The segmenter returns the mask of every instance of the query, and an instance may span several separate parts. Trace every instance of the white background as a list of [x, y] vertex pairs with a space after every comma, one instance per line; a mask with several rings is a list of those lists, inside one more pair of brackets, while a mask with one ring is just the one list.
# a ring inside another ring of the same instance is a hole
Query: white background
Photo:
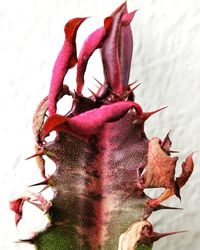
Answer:
[[[183, 207], [184, 211], [170, 211], [154, 213], [150, 218], [156, 231], [164, 232], [188, 229], [190, 232], [180, 235], [172, 236], [162, 240], [155, 244], [154, 250], [173, 250], [177, 249], [186, 250], [190, 249], [195, 250], [200, 249], [200, 190], [199, 166], [200, 116], [199, 108], [200, 104], [200, 0], [128, 0], [129, 11], [140, 8], [132, 24], [134, 39], [134, 54], [130, 82], [137, 80], [143, 84], [136, 91], [137, 100], [147, 112], [167, 105], [168, 109], [156, 115], [147, 122], [146, 129], [148, 137], [158, 136], [162, 139], [168, 131], [172, 129], [173, 149], [180, 151], [177, 174], [179, 173], [181, 163], [188, 154], [194, 151], [198, 151], [194, 156], [196, 167], [187, 187], [182, 190], [182, 202], [175, 198], [169, 200], [166, 204], [173, 206]], [[36, 106], [41, 99], [48, 94], [49, 85], [53, 64], [63, 42], [64, 37], [63, 28], [68, 19], [79, 16], [90, 16], [95, 17], [82, 25], [78, 35], [79, 44], [92, 31], [102, 25], [102, 17], [108, 16], [122, 1], [116, 0], [42, 0], [20, 0], [16, 1], [6, 0], [0, 0], [0, 113], [1, 117], [0, 144], [1, 169], [0, 180], [0, 249], [5, 250], [21, 249], [25, 250], [32, 249], [30, 245], [12, 243], [18, 236], [14, 224], [14, 215], [8, 210], [8, 201], [22, 192], [29, 185], [39, 180], [39, 174], [35, 167], [35, 160], [23, 161], [26, 157], [32, 154], [34, 141], [31, 128], [32, 117]], [[93, 76], [103, 79], [98, 57], [93, 57], [89, 64], [87, 80], [91, 86], [95, 85]], [[38, 226], [37, 218], [42, 217], [34, 210], [36, 215], [30, 214], [30, 219], [21, 229], [28, 227], [30, 231]], [[73, 77], [66, 80], [73, 90]]]

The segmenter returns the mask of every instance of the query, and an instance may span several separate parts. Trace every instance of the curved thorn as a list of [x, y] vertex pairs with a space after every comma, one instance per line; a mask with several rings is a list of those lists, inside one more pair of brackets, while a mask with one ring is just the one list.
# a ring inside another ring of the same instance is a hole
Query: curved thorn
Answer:
[[176, 178], [175, 183], [179, 188], [179, 189], [183, 187], [188, 180], [191, 175], [193, 171], [194, 166], [193, 157], [194, 152], [191, 154], [190, 154], [182, 164], [182, 172], [179, 177]]

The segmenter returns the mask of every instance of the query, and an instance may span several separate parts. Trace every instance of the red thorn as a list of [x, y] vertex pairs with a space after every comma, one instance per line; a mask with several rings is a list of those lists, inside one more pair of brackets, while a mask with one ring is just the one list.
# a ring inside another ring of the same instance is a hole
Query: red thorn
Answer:
[[123, 86], [123, 91], [126, 91], [133, 85], [138, 81], [136, 79], [135, 81], [127, 85]]
[[130, 89], [126, 94], [125, 92], [125, 98], [127, 98], [130, 94], [134, 92], [134, 90], [140, 86], [142, 84], [141, 83], [137, 84], [134, 88]]
[[103, 86], [103, 85], [99, 80], [94, 77], [93, 78], [102, 88]]
[[127, 85], [128, 88], [135, 84], [138, 80], [135, 80], [135, 81]]
[[42, 149], [40, 150], [36, 153], [29, 157], [24, 160], [27, 160], [35, 157], [44, 155], [44, 150]]
[[142, 116], [142, 119], [145, 121], [151, 116], [154, 114], [159, 112], [167, 108], [167, 106], [162, 108], [161, 108], [151, 112], [144, 112]]
[[94, 97], [97, 97], [96, 93], [94, 93], [89, 87], [88, 89]]

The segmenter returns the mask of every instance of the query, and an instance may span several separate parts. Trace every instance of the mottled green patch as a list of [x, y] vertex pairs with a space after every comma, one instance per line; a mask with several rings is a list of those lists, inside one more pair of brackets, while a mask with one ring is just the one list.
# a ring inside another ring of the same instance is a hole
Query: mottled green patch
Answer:
[[81, 245], [80, 238], [75, 230], [71, 227], [64, 226], [58, 225], [60, 226], [55, 226], [50, 228], [44, 232], [40, 233], [36, 238], [35, 242], [35, 246], [36, 250], [62, 250], [66, 249], [67, 250], [73, 249], [82, 250], [86, 250], [89, 248]]
[[152, 250], [153, 245], [148, 246], [150, 245], [148, 245], [143, 244], [139, 245], [136, 249], [137, 250]]

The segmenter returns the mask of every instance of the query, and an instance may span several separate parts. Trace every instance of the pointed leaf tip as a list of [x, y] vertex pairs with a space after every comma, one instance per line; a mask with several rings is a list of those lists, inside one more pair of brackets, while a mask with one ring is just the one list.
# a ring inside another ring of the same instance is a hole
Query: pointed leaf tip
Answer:
[[9, 202], [9, 206], [12, 211], [15, 212], [15, 222], [16, 226], [17, 226], [22, 217], [22, 209], [24, 202], [25, 201], [21, 198], [20, 198]]
[[48, 107], [49, 115], [51, 115], [55, 114], [57, 109], [56, 105], [58, 100], [59, 95], [62, 93], [63, 88], [63, 84], [64, 78], [69, 69], [75, 66], [77, 62], [77, 56], [76, 45], [75, 41], [77, 32], [78, 29], [81, 24], [86, 18], [74, 18], [67, 22], [64, 29], [65, 31], [65, 40], [62, 48], [58, 55], [54, 65], [53, 70], [50, 87], [48, 99]]
[[128, 26], [131, 22], [133, 19], [135, 15], [138, 10], [139, 9], [135, 10], [129, 13], [123, 15], [122, 20], [122, 26]]
[[178, 187], [179, 185], [179, 188], [183, 187], [186, 183], [191, 175], [193, 171], [194, 166], [193, 155], [195, 153], [191, 153], [182, 164], [182, 172], [180, 176], [176, 178], [176, 183]]
[[68, 21], [65, 25], [64, 29], [66, 38], [70, 43], [74, 43], [75, 41], [75, 35], [79, 27], [88, 17], [83, 17], [85, 18], [74, 18]]
[[127, 4], [126, 1], [122, 3], [112, 14], [112, 16], [114, 16], [123, 9], [124, 11], [125, 9]]
[[112, 24], [113, 18], [114, 17], [110, 16], [104, 19], [104, 26], [106, 30], [109, 30]]

